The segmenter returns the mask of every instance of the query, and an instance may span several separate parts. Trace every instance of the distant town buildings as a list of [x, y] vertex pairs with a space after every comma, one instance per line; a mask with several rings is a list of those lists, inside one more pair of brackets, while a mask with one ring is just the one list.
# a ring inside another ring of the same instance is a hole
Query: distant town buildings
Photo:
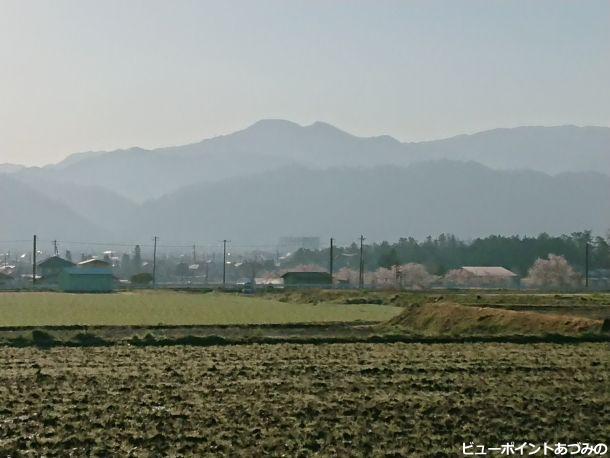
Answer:
[[[456, 288], [517, 289], [579, 289], [604, 290], [610, 288], [610, 272], [604, 241], [600, 239], [596, 251], [589, 251], [591, 263], [587, 266], [555, 255], [527, 264], [515, 258], [509, 250], [494, 260], [505, 265], [485, 265], [487, 253], [462, 253], [470, 247], [464, 244], [453, 248], [444, 246], [453, 243], [442, 239], [420, 243], [402, 240], [394, 246], [385, 243], [366, 245], [362, 255], [356, 245], [334, 247], [334, 251], [320, 244], [320, 238], [311, 236], [295, 237], [280, 238], [277, 247], [258, 245], [256, 250], [245, 250], [241, 247], [235, 247], [223, 257], [217, 249], [200, 249], [198, 258], [195, 245], [161, 246], [153, 258], [152, 245], [134, 245], [132, 250], [87, 247], [76, 252], [72, 263], [70, 250], [62, 258], [55, 242], [52, 250], [37, 250], [35, 258], [30, 250], [0, 253], [0, 289], [41, 289], [83, 292], [101, 292], [120, 288], [147, 287], [152, 281], [137, 283], [132, 278], [144, 275], [155, 278], [154, 286], [199, 288], [203, 287], [253, 285], [263, 288], [318, 287], [357, 288], [410, 290]], [[460, 265], [459, 256], [471, 262], [482, 262], [478, 265]], [[360, 256], [365, 259], [360, 265]], [[332, 269], [332, 283], [329, 273]]]

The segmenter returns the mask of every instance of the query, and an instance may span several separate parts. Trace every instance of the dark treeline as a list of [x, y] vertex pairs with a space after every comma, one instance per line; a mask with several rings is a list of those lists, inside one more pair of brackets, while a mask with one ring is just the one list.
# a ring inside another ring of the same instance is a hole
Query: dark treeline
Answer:
[[[424, 264], [430, 273], [441, 275], [451, 269], [463, 266], [503, 266], [523, 276], [536, 259], [545, 257], [549, 254], [563, 255], [577, 271], [584, 271], [587, 242], [589, 246], [589, 269], [610, 269], [610, 248], [608, 239], [599, 236], [593, 237], [590, 231], [573, 233], [569, 235], [553, 236], [543, 233], [536, 237], [500, 236], [493, 235], [468, 242], [458, 240], [455, 236], [442, 234], [436, 238], [429, 237], [422, 241], [418, 241], [413, 238], [402, 238], [396, 243], [383, 242], [364, 246], [365, 270], [374, 270], [378, 268], [413, 262]], [[329, 248], [317, 251], [299, 249], [290, 259], [290, 266], [302, 264], [316, 264], [322, 266], [329, 266]], [[347, 247], [334, 247], [334, 270], [344, 267], [357, 269], [359, 261], [359, 246], [353, 244]]]

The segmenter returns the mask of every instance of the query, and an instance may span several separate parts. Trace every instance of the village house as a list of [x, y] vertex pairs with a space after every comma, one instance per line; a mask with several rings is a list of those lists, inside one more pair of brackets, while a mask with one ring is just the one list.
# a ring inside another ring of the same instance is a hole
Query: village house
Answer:
[[63, 270], [59, 278], [59, 286], [61, 290], [66, 292], [95, 293], [101, 293], [110, 292], [115, 289], [115, 279], [110, 268], [92, 267], [88, 266], [84, 268], [80, 267], [71, 267]]
[[75, 264], [58, 256], [52, 256], [37, 264], [37, 273], [41, 276], [36, 281], [49, 285], [58, 286], [60, 290], [68, 292], [108, 292], [115, 289], [115, 280], [109, 263], [103, 260], [93, 259], [88, 260]]
[[57, 284], [60, 275], [63, 270], [67, 268], [74, 267], [75, 264], [56, 255], [48, 258], [41, 262], [37, 266], [37, 274], [41, 276], [40, 281], [49, 284]]

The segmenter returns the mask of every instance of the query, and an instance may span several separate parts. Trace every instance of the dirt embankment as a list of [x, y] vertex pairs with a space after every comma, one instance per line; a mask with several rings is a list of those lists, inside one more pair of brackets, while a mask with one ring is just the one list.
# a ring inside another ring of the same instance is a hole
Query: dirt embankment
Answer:
[[598, 333], [602, 331], [603, 321], [571, 316], [544, 314], [533, 312], [514, 311], [494, 308], [466, 306], [450, 302], [440, 302], [409, 306], [399, 315], [389, 321], [386, 325], [429, 335], [463, 335], [482, 334], [507, 335], [511, 334], [530, 335], [558, 334], [565, 335], [575, 335], [587, 333]]

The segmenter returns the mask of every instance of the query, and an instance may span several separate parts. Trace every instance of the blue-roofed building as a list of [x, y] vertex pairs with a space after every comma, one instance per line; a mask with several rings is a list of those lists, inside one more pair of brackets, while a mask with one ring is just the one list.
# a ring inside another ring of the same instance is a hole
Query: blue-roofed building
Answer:
[[112, 292], [115, 288], [115, 279], [110, 268], [100, 268], [94, 267], [86, 268], [72, 267], [63, 270], [59, 278], [59, 286], [62, 291], [69, 292], [92, 293], [97, 293]]
[[75, 266], [75, 264], [56, 255], [48, 258], [38, 264], [37, 272], [41, 277], [38, 282], [39, 284], [43, 283], [47, 285], [57, 285], [62, 271], [65, 269], [70, 268]]

